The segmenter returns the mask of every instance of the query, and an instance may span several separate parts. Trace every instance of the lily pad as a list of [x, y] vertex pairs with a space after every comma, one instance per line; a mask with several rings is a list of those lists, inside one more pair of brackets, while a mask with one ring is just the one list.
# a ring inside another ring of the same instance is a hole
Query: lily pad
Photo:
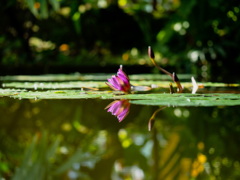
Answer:
[[[200, 87], [203, 89], [198, 89], [198, 94], [189, 94], [192, 88], [192, 84], [190, 79], [190, 75], [179, 75], [179, 78], [189, 81], [181, 83], [184, 88], [184, 92], [180, 94], [169, 94], [169, 83], [173, 81], [164, 75], [157, 74], [151, 75], [153, 74], [130, 75], [131, 84], [135, 86], [147, 86], [152, 88], [152, 91], [140, 92], [136, 92], [133, 94], [123, 94], [122, 92], [114, 91], [110, 91], [110, 89], [105, 82], [112, 76], [109, 74], [91, 74], [85, 75], [78, 73], [75, 74], [67, 75], [53, 75], [31, 76], [8, 76], [0, 77], [2, 82], [0, 92], [0, 97], [8, 97], [20, 99], [94, 99], [128, 99], [132, 103], [142, 105], [185, 106], [229, 106], [240, 105], [240, 95], [234, 93], [239, 91], [239, 84], [210, 83], [212, 82], [203, 83]], [[230, 93], [216, 93], [220, 87], [221, 92], [225, 92], [221, 89], [231, 89]], [[174, 82], [173, 84], [174, 88], [176, 89]]]
[[2, 84], [3, 87], [6, 88], [15, 88], [39, 90], [54, 89], [71, 89], [92, 88], [103, 88], [108, 86], [103, 82], [95, 81], [70, 81], [68, 82], [7, 82]]
[[[59, 81], [53, 81], [55, 82], [47, 81], [22, 81], [24, 78], [20, 76], [21, 81], [3, 81], [2, 86], [4, 88], [26, 89], [31, 90], [61, 90], [65, 89], [65, 90], [69, 89], [90, 90], [94, 90], [105, 89], [109, 87], [105, 84], [107, 77], [103, 81], [95, 80], [91, 80], [85, 81], [81, 80], [71, 81], [60, 81], [60, 79], [64, 79], [63, 77], [59, 76], [57, 76]], [[169, 83], [172, 81], [149, 80], [145, 79], [140, 75], [134, 75], [134, 80], [131, 80], [131, 84], [135, 86], [145, 86], [152, 87], [154, 92], [155, 91], [164, 92], [168, 93], [169, 91]], [[230, 90], [230, 87], [233, 91], [235, 90], [239, 90], [239, 84], [231, 84], [217, 83], [213, 83], [207, 82], [209, 83], [201, 83], [201, 86], [206, 88], [199, 89], [198, 91], [202, 93], [215, 92], [216, 92], [217, 88], [224, 88]], [[183, 82], [181, 83], [184, 88], [184, 92], [191, 92], [192, 84], [190, 81], [188, 82]], [[43, 80], [44, 75], [38, 78], [34, 75], [33, 79], [39, 79]], [[175, 86], [174, 82], [172, 86]], [[54, 79], [53, 77], [49, 79]], [[14, 78], [17, 79], [17, 76]], [[108, 76], [108, 78], [110, 77], [112, 76]]]
[[132, 100], [131, 103], [135, 104], [144, 105], [154, 105], [173, 106], [229, 106], [240, 105], [240, 95], [238, 94], [232, 95], [234, 94], [204, 94], [198, 95], [186, 94], [183, 94], [179, 95], [159, 95], [153, 99]]
[[[87, 81], [104, 81], [108, 78], [112, 76], [112, 74], [99, 74], [101, 73], [95, 74], [85, 74], [76, 73], [72, 74], [67, 74], [69, 75], [63, 74], [57, 74], [35, 75], [26, 75], [6, 76], [1, 76], [0, 79], [2, 81], [9, 81], [7, 82], [14, 81], [40, 81], [44, 82], [55, 81], [80, 81], [78, 80]], [[156, 81], [167, 80], [171, 80], [168, 75], [160, 74], [132, 74], [134, 75], [129, 75], [129, 78], [132, 80], [152, 80]], [[182, 80], [190, 80], [190, 79], [192, 75], [190, 74], [179, 74], [178, 77]]]
[[13, 90], [7, 91], [6, 90], [4, 91], [0, 90], [0, 95], [3, 96], [7, 96], [12, 98], [23, 99], [78, 99], [101, 98], [102, 93], [103, 94], [108, 95], [105, 91], [105, 93], [100, 91], [89, 91], [71, 90], [66, 90], [58, 91], [60, 90], [53, 91], [55, 90], [43, 91], [11, 91]]
[[227, 94], [223, 93], [213, 94], [190, 94], [186, 93], [182, 94], [170, 94], [162, 93], [140, 94], [121, 94], [121, 92], [103, 91], [92, 91], [70, 90], [60, 90], [38, 91], [33, 91], [4, 89], [0, 89], [0, 95], [19, 99], [94, 99], [114, 99], [112, 100], [121, 99], [128, 99], [133, 104], [145, 105], [149, 105], [178, 106], [229, 106], [240, 105], [240, 94]]

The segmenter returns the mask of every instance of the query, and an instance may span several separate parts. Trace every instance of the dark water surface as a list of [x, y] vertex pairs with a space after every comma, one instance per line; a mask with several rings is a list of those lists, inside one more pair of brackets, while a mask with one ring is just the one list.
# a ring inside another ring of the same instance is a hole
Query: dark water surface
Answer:
[[240, 179], [240, 111], [239, 106], [215, 107], [171, 107], [131, 105], [129, 113], [123, 121], [118, 123], [118, 119], [104, 108], [112, 101], [106, 100], [23, 100], [8, 98], [0, 98], [0, 172], [2, 177], [6, 179], [96, 179], [100, 180], [115, 179], [132, 179], [136, 180], [145, 179], [179, 179], [183, 180], [204, 179], [219, 179], [228, 180]]

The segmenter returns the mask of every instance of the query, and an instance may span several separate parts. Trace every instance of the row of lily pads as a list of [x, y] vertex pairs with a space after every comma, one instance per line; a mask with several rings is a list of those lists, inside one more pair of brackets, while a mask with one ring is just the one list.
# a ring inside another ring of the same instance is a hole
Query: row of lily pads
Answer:
[[[113, 75], [111, 74], [103, 74], [99, 73], [87, 74], [73, 73], [75, 74], [55, 74], [35, 75], [20, 75], [0, 76], [0, 81], [6, 81], [10, 82], [19, 81], [37, 82], [36, 81], [42, 82], [46, 82], [55, 81], [53, 82], [62, 81], [107, 81], [105, 80]], [[168, 80], [170, 79], [168, 75], [162, 74], [132, 74], [128, 77], [132, 80], [158, 80], [156, 81]], [[193, 76], [190, 74], [181, 74], [177, 76], [183, 81], [189, 80]]]
[[137, 93], [133, 94], [122, 94], [116, 91], [95, 91], [73, 90], [59, 90], [37, 91], [29, 91], [21, 89], [0, 89], [0, 97], [8, 97], [18, 99], [33, 99], [37, 100], [42, 99], [100, 99], [104, 100], [108, 99], [117, 100], [125, 99], [129, 100], [131, 104], [148, 105], [152, 105], [175, 106], [231, 106], [240, 105], [240, 94], [215, 93], [213, 94], [197, 94], [183, 93], [179, 94], [177, 93], [173, 94], [165, 93], [138, 94]]
[[[25, 82], [14, 81], [12, 82], [3, 82], [2, 85], [3, 88], [11, 88], [35, 90], [59, 89], [78, 89], [82, 88], [91, 89], [95, 90], [103, 88], [108, 88], [108, 87], [105, 82], [101, 81], [77, 81], [57, 82]], [[133, 79], [132, 84], [136, 86], [147, 86], [155, 88], [169, 88], [169, 81], [164, 81], [144, 80], [134, 80]], [[201, 84], [205, 87], [210, 87], [208, 86], [215, 87], [224, 87], [228, 86], [233, 87], [239, 87], [239, 85], [237, 84], [229, 84], [227, 85], [223, 83], [216, 83], [206, 82], [208, 83], [203, 83]], [[183, 85], [185, 89], [191, 89], [192, 87], [192, 82], [182, 82], [182, 86]]]

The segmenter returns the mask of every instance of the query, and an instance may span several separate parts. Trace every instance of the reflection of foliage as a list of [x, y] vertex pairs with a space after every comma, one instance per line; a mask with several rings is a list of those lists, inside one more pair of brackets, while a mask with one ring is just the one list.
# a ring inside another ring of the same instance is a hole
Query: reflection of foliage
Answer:
[[59, 139], [56, 139], [54, 143], [50, 145], [48, 145], [47, 138], [47, 134], [43, 133], [42, 137], [35, 137], [26, 152], [23, 158], [21, 166], [16, 170], [16, 172], [12, 178], [12, 179], [16, 180], [33, 179], [39, 179], [39, 180], [48, 178], [46, 176], [48, 173], [49, 175], [52, 170], [52, 169], [51, 165], [57, 160], [55, 155], [59, 143]]
[[[6, 178], [12, 177], [14, 173], [20, 173], [23, 169], [27, 170], [39, 168], [43, 171], [33, 171], [29, 174], [42, 172], [42, 176], [57, 179], [63, 179], [70, 176], [82, 179], [111, 179], [111, 177], [120, 177], [124, 179], [136, 177], [137, 172], [145, 179], [151, 179], [163, 177], [176, 179], [181, 177], [187, 179], [194, 178], [200, 180], [221, 177], [235, 179], [239, 178], [239, 164], [240, 160], [239, 153], [239, 112], [238, 107], [185, 107], [167, 108], [155, 115], [155, 125], [150, 133], [147, 129], [147, 121], [156, 108], [152, 106], [141, 106], [131, 105], [131, 112], [125, 120], [120, 124], [108, 113], [102, 110], [110, 101], [88, 100], [18, 100], [2, 98], [0, 102], [0, 113], [5, 115], [1, 117], [0, 139], [1, 175]], [[26, 153], [25, 162], [22, 153], [24, 148]], [[29, 167], [28, 161], [36, 163]], [[37, 137], [33, 138], [37, 131]], [[16, 172], [16, 167], [20, 168]]]

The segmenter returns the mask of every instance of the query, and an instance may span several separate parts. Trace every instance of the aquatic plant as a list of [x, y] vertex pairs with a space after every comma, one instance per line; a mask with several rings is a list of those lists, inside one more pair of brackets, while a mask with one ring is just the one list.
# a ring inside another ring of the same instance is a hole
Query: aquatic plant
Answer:
[[170, 76], [176, 84], [178, 88], [178, 92], [181, 93], [183, 89], [181, 85], [180, 80], [178, 78], [177, 74], [175, 72], [171, 73], [161, 67], [156, 63], [155, 58], [154, 52], [151, 47], [150, 45], [148, 48], [148, 55], [150, 58], [150, 59], [154, 65], [156, 67], [161, 71]]
[[122, 92], [126, 93], [130, 93], [131, 91], [131, 86], [129, 78], [125, 72], [123, 71], [122, 66], [121, 64], [120, 67], [118, 70], [117, 75], [113, 75], [112, 78], [108, 79], [108, 82], [110, 83], [106, 83], [108, 86], [114, 90], [124, 91]]

